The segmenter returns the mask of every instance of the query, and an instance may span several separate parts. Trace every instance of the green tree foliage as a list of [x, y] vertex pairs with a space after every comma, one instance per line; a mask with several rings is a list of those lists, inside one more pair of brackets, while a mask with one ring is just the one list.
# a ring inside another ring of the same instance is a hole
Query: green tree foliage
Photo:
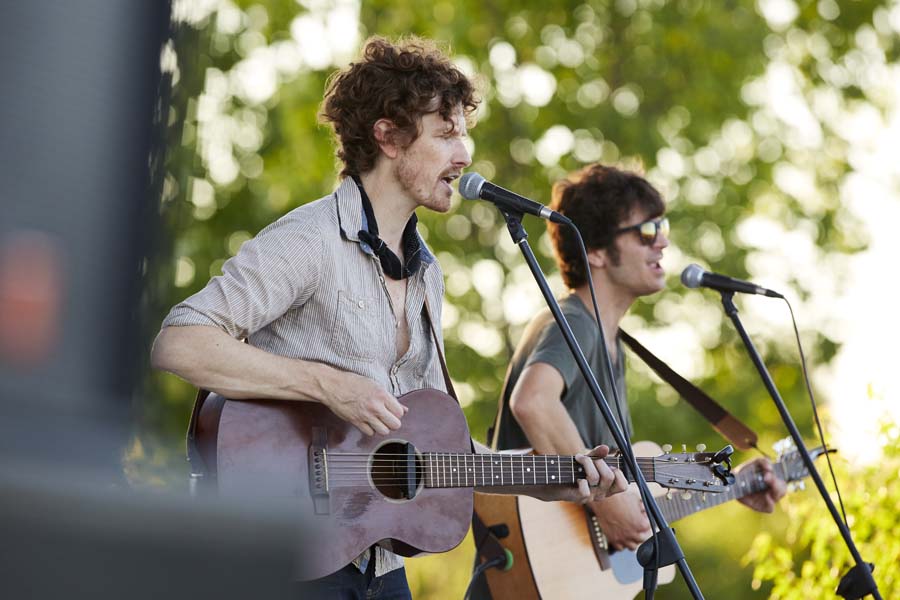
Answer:
[[[826, 510], [818, 493], [811, 490], [786, 506], [789, 522], [785, 539], [781, 542], [768, 533], [758, 534], [744, 560], [754, 565], [753, 584], [756, 588], [764, 581], [773, 585], [770, 597], [774, 600], [795, 600], [832, 597], [841, 578], [855, 564], [836, 525]], [[874, 573], [882, 598], [894, 598], [900, 594], [900, 576], [896, 567], [900, 562], [900, 525], [897, 520], [897, 508], [900, 503], [900, 430], [894, 423], [884, 427], [879, 441], [885, 451], [880, 463], [864, 468], [851, 469], [838, 462], [837, 474], [850, 528], [861, 557], [875, 565]], [[837, 504], [837, 497], [832, 493], [832, 500]]]
[[[442, 42], [461, 66], [480, 78], [484, 101], [471, 135], [475, 172], [537, 200], [549, 203], [551, 183], [584, 164], [598, 160], [643, 169], [667, 199], [673, 231], [666, 262], [673, 274], [670, 289], [638, 303], [625, 323], [627, 328], [760, 432], [764, 447], [784, 434], [778, 417], [727, 320], [709, 293], [684, 290], [675, 280], [679, 269], [692, 260], [740, 277], [772, 274], [801, 305], [815, 296], [822, 270], [839, 281], [845, 255], [866, 245], [865, 233], [842, 203], [841, 186], [857, 167], [841, 117], [854, 111], [882, 111], [889, 101], [878, 75], [897, 61], [896, 2], [813, 0], [585, 0], [400, 3], [395, 1], [183, 0], [175, 3], [173, 35], [165, 56], [172, 79], [166, 179], [160, 205], [162, 227], [158, 256], [147, 272], [147, 346], [169, 307], [204, 285], [247, 238], [287, 211], [330, 192], [336, 183], [334, 148], [316, 116], [327, 75], [352, 58], [365, 36], [417, 34]], [[447, 290], [443, 321], [447, 359], [475, 437], [482, 439], [494, 413], [507, 363], [524, 325], [543, 303], [524, 263], [492, 207], [456, 199], [449, 215], [421, 214], [421, 230], [443, 265]], [[736, 567], [756, 530], [783, 527], [783, 517], [761, 517], [735, 505], [689, 518], [678, 530], [695, 573], [708, 597], [742, 598], [749, 594], [750, 572]], [[126, 458], [130, 475], [140, 483], [183, 485], [183, 434], [193, 395], [191, 387], [171, 376], [148, 373], [141, 394], [141, 425]], [[633, 360], [628, 382], [638, 438], [673, 443], [722, 443], [703, 421]], [[745, 319], [803, 433], [812, 433], [786, 314], [779, 305], [752, 298], [738, 304], [757, 319]], [[811, 363], [827, 364], [840, 343], [826, 323], [800, 323]], [[542, 221], [526, 218], [531, 243], [557, 291], [562, 289]], [[417, 598], [461, 596], [428, 583], [451, 580], [424, 575], [410, 562]], [[441, 568], [465, 575], [471, 563], [467, 547], [440, 561]], [[665, 597], [689, 597], [677, 582]]]

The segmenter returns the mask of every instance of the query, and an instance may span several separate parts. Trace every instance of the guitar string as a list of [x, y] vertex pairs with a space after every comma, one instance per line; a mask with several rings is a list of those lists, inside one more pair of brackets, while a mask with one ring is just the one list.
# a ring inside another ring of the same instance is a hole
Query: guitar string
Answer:
[[[406, 481], [408, 476], [396, 471], [392, 466], [381, 466], [374, 469], [363, 469], [343, 468], [329, 469], [329, 480], [333, 481], [338, 479], [357, 476], [382, 480], [392, 479]], [[426, 478], [446, 480], [457, 478], [478, 478], [485, 479], [488, 470], [468, 471], [454, 471], [450, 468], [444, 467], [436, 467], [432, 469], [422, 468], [418, 469], [418, 478]], [[533, 480], [537, 478], [544, 480], [559, 478], [568, 480], [573, 473], [569, 472], [560, 472], [555, 469], [507, 472], [500, 475], [494, 474], [493, 480], [499, 477], [502, 481], [511, 480]], [[688, 477], [681, 471], [656, 470], [655, 475], [655, 482], [661, 484], [672, 483], [671, 479], [679, 482], [694, 479], [701, 484], [713, 480], [713, 475], [704, 473], [707, 479], [699, 479], [695, 477]], [[737, 483], [729, 486], [718, 483], [714, 486], [710, 485], [698, 490], [714, 491], [710, 488], [727, 488], [738, 487]]]

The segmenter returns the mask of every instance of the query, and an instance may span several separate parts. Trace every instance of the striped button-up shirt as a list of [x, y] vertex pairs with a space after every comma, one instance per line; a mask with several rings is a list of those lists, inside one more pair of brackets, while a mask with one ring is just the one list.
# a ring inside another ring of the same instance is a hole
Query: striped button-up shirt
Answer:
[[[444, 280], [438, 263], [421, 240], [422, 264], [418, 271], [408, 278], [405, 311], [410, 338], [409, 349], [397, 359], [396, 322], [380, 262], [368, 245], [360, 241], [357, 232], [366, 227], [359, 189], [351, 179], [346, 177], [335, 193], [293, 210], [242, 245], [237, 255], [225, 262], [222, 275], [213, 278], [206, 287], [171, 309], [162, 326], [205, 325], [219, 327], [232, 336], [273, 354], [322, 363], [372, 379], [396, 397], [422, 387], [447, 391], [424, 306], [426, 295], [441, 346], [440, 317]], [[378, 546], [374, 552], [376, 577], [402, 566], [402, 559]], [[360, 570], [365, 570], [370, 555], [368, 551], [353, 561]]]

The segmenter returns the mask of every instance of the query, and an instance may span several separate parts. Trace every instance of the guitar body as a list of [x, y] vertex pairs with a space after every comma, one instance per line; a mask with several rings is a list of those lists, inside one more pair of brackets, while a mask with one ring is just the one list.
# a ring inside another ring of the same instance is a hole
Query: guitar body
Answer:
[[[594, 517], [583, 506], [564, 502], [541, 502], [528, 497], [498, 500], [497, 495], [475, 494], [475, 510], [487, 527], [506, 523], [511, 533], [499, 542], [513, 554], [514, 561], [510, 571], [488, 570], [485, 574], [494, 600], [574, 599], [589, 598], [631, 599], [643, 589], [643, 570], [632, 551], [625, 550], [609, 553], [605, 547], [605, 540]], [[699, 494], [681, 494], [662, 498], [666, 491], [650, 479], [641, 467], [661, 511], [669, 523], [673, 521], [717, 505], [763, 491], [768, 487], [759, 468], [742, 469], [734, 476], [728, 476], [729, 486], [716, 490], [709, 479], [691, 489]], [[668, 454], [654, 462], [653, 480], [674, 488], [673, 483], [694, 481], [702, 475], [671, 468], [676, 463], [680, 468], [703, 461], [706, 455], [680, 456]], [[776, 477], [788, 483], [802, 479], [809, 474], [801, 456], [789, 441], [777, 443], [778, 461], [772, 465]], [[657, 454], [661, 448], [652, 442], [634, 444], [634, 452], [639, 457]], [[674, 578], [675, 566], [667, 566], [659, 571], [658, 584], [670, 583]], [[814, 458], [830, 450], [820, 447], [809, 451]], [[638, 458], [638, 464], [647, 459]]]
[[[475, 510], [487, 527], [503, 523], [509, 527], [510, 535], [499, 541], [514, 555], [513, 567], [508, 572], [490, 568], [485, 575], [494, 600], [523, 600], [567, 598], [572, 600], [602, 598], [618, 599], [633, 598], [643, 589], [643, 569], [638, 563], [634, 552], [626, 550], [609, 553], [595, 545], [591, 532], [594, 526], [588, 513], [582, 505], [566, 502], [544, 502], [526, 496], [508, 497], [476, 493]], [[636, 456], [656, 456], [662, 448], [651, 442], [639, 442], [633, 446]], [[660, 569], [658, 583], [670, 583], [675, 577], [675, 566]], [[649, 486], [654, 496], [664, 495], [666, 490], [651, 482]]]
[[[408, 557], [422, 552], [444, 552], [458, 545], [469, 529], [473, 500], [471, 487], [426, 488], [420, 480], [415, 496], [408, 498], [398, 493], [399, 486], [374, 484], [388, 457], [396, 456], [412, 445], [416, 452], [471, 452], [470, 437], [464, 415], [455, 400], [436, 390], [417, 390], [398, 399], [410, 408], [400, 429], [387, 435], [366, 436], [322, 405], [310, 402], [238, 401], [211, 395], [205, 402], [198, 421], [198, 445], [210, 470], [215, 472], [219, 494], [249, 498], [291, 498], [297, 508], [303, 532], [302, 547], [312, 550], [298, 559], [299, 580], [309, 580], [325, 576], [347, 565], [366, 548], [378, 543], [397, 553]], [[313, 454], [322, 449], [329, 458], [327, 469]]]

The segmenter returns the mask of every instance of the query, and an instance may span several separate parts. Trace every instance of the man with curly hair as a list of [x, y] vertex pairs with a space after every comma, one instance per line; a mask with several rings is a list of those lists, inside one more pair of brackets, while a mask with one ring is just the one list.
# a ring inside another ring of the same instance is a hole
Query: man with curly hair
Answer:
[[[400, 428], [406, 409], [396, 397], [421, 387], [447, 391], [437, 351], [443, 344], [440, 331], [443, 278], [438, 263], [417, 232], [416, 208], [445, 212], [450, 208], [451, 184], [471, 162], [464, 140], [477, 101], [472, 83], [430, 42], [413, 37], [395, 45], [379, 37], [367, 41], [360, 59], [331, 78], [320, 115], [335, 131], [343, 179], [335, 193], [301, 206], [262, 230], [223, 266], [223, 276], [213, 278], [204, 289], [174, 307], [165, 320], [152, 352], [153, 365], [229, 398], [257, 398], [319, 402], [367, 435], [385, 434]], [[318, 584], [329, 598], [409, 598], [402, 558], [376, 545]], [[578, 457], [588, 476], [575, 488], [534, 489], [539, 497], [586, 500], [626, 488], [623, 476], [599, 460], [609, 449], [599, 448]]]

